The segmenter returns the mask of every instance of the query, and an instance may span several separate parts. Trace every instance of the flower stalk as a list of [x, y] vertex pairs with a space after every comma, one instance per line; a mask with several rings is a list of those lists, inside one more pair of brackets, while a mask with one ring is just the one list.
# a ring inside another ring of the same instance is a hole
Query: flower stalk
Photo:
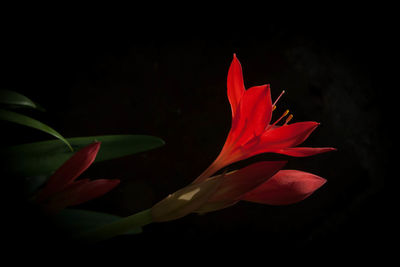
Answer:
[[125, 217], [122, 219], [115, 222], [111, 223], [105, 225], [90, 231], [82, 233], [73, 238], [80, 240], [84, 243], [90, 244], [106, 240], [116, 236], [124, 234], [130, 231], [135, 228], [144, 226], [153, 222], [153, 219], [151, 213], [151, 208], [146, 210], [142, 211], [132, 215]]

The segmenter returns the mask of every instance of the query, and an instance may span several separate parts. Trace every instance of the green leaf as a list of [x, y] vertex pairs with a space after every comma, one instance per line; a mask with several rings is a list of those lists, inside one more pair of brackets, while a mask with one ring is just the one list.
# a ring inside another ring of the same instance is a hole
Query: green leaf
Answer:
[[[119, 216], [118, 216], [100, 212], [91, 211], [75, 209], [65, 209], [53, 216], [53, 221], [57, 227], [70, 237], [77, 236], [81, 233], [87, 232], [108, 224], [116, 222], [124, 218]], [[125, 234], [137, 234], [142, 232], [141, 227], [135, 227]]]
[[41, 131], [45, 132], [59, 139], [65, 143], [69, 148], [72, 152], [72, 148], [67, 140], [56, 131], [42, 122], [36, 120], [21, 114], [10, 111], [0, 109], [0, 120], [3, 120], [15, 123], [34, 128]]
[[43, 108], [39, 105], [23, 95], [14, 91], [8, 90], [2, 90], [4, 89], [0, 90], [0, 104], [9, 105], [7, 106], [16, 107], [23, 107], [37, 109], [44, 112], [44, 108]]
[[[24, 177], [30, 176], [50, 174], [57, 169], [68, 159], [75, 153], [68, 150], [62, 142], [58, 140], [45, 141], [9, 147], [0, 152], [0, 159], [7, 167], [6, 171], [11, 174]], [[69, 138], [67, 139], [74, 149], [76, 151], [96, 141], [102, 142], [100, 149], [94, 162], [98, 162], [125, 156], [145, 151], [159, 147], [165, 144], [163, 140], [156, 137], [144, 135], [107, 135], [105, 136], [96, 136]]]

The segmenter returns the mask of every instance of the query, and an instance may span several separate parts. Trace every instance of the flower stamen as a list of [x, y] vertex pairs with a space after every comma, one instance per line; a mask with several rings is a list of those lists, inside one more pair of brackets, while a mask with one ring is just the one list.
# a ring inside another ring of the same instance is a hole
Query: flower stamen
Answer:
[[290, 114], [283, 125], [284, 126], [288, 124], [288, 122], [290, 122], [293, 117], [293, 116], [294, 115]]
[[289, 110], [286, 110], [279, 119], [275, 121], [272, 125], [273, 126], [274, 126], [286, 116], [289, 112]]
[[280, 94], [273, 104], [272, 106], [273, 110], [275, 110], [277, 102], [278, 102], [281, 97], [285, 92], [285, 90], [282, 90], [281, 94]]
[[289, 110], [286, 110], [279, 119], [275, 121], [272, 125], [269, 125], [264, 129], [267, 130], [273, 127], [286, 116], [289, 112]]

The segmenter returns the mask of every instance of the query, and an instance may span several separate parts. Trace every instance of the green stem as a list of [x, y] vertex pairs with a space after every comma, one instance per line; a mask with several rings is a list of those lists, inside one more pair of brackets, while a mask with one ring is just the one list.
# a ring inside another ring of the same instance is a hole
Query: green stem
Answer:
[[87, 243], [93, 243], [98, 242], [109, 239], [118, 235], [124, 234], [136, 227], [140, 227], [151, 223], [152, 221], [151, 209], [148, 209], [135, 214], [134, 214], [112, 223], [102, 226], [91, 231], [80, 234], [77, 238]]

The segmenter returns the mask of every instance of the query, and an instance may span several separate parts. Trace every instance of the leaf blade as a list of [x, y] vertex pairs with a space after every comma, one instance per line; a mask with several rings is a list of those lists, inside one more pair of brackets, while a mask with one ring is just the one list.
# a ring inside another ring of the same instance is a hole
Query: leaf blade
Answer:
[[[6, 171], [10, 174], [24, 177], [38, 175], [49, 174], [57, 169], [69, 158], [74, 154], [70, 151], [58, 140], [45, 141], [26, 144], [9, 147], [3, 150], [0, 154], [0, 159], [7, 167]], [[157, 137], [146, 135], [105, 135], [103, 136], [95, 136], [67, 138], [68, 141], [76, 151], [93, 142], [98, 141], [102, 143], [101, 147], [94, 162], [99, 162], [112, 159], [130, 155], [154, 149], [165, 144], [163, 140]]]
[[36, 129], [47, 133], [59, 139], [67, 145], [71, 150], [72, 152], [72, 148], [68, 141], [60, 134], [55, 130], [49, 126], [39, 121], [24, 115], [14, 112], [6, 110], [0, 109], [0, 120], [3, 120], [11, 122]]
[[44, 109], [38, 105], [33, 101], [27, 97], [17, 92], [10, 90], [1, 89], [0, 92], [0, 103], [2, 104], [20, 107], [30, 108], [37, 109], [43, 111]]

